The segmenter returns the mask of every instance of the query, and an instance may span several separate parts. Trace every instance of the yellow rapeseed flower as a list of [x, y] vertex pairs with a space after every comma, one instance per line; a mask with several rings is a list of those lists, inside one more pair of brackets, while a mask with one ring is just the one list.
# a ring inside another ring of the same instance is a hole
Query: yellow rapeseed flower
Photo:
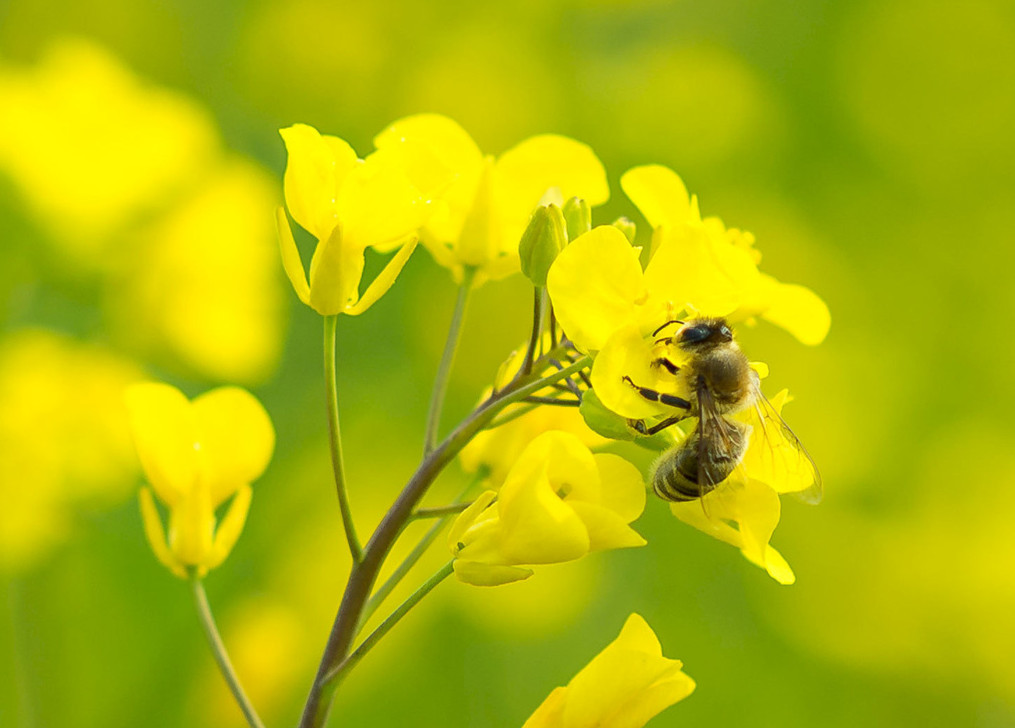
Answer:
[[[140, 503], [146, 536], [157, 558], [178, 577], [185, 578], [192, 572], [201, 577], [224, 560], [241, 534], [251, 499], [251, 482], [263, 473], [274, 450], [275, 435], [270, 419], [261, 404], [248, 391], [235, 387], [220, 387], [190, 401], [173, 386], [157, 383], [141, 383], [128, 388], [126, 395], [131, 427], [141, 465], [151, 485], [140, 490]], [[152, 491], [169, 511], [168, 541]], [[216, 509], [230, 501], [220, 523], [216, 518]]]
[[[277, 219], [284, 268], [299, 298], [322, 315], [363, 313], [389, 289], [416, 246], [416, 233], [429, 214], [427, 189], [417, 186], [425, 169], [427, 181], [438, 181], [441, 165], [410, 160], [407, 154], [377, 152], [362, 160], [347, 142], [333, 136], [323, 136], [311, 126], [298, 124], [280, 130], [289, 155], [284, 177], [285, 199], [292, 217], [318, 240], [307, 279], [284, 209], [278, 208]], [[385, 252], [401, 246], [397, 253], [361, 296], [359, 290], [364, 267], [364, 252], [369, 246]]]
[[662, 657], [661, 646], [654, 632], [640, 615], [632, 613], [627, 620], [619, 636], [587, 665], [564, 687], [555, 688], [522, 728], [640, 728], [660, 712], [691, 694], [695, 688], [695, 682], [682, 671], [682, 662]]
[[592, 207], [608, 201], [609, 191], [604, 168], [589, 146], [563, 136], [544, 134], [523, 141], [497, 158], [483, 154], [473, 140], [455, 121], [437, 114], [420, 114], [396, 121], [374, 140], [379, 150], [421, 149], [434, 157], [456, 175], [435, 204], [435, 211], [421, 231], [422, 241], [439, 264], [450, 269], [457, 281], [461, 281], [466, 267], [477, 269], [473, 285], [506, 277], [520, 269], [518, 250], [519, 241], [534, 210], [539, 204], [553, 202], [559, 205], [571, 197], [584, 198]]
[[676, 276], [678, 293], [671, 301], [677, 312], [690, 315], [723, 316], [735, 323], [759, 316], [787, 330], [807, 345], [817, 345], [825, 338], [831, 321], [827, 307], [817, 295], [803, 286], [782, 283], [758, 270], [761, 254], [754, 247], [754, 237], [751, 233], [727, 227], [719, 217], [700, 218], [696, 196], [689, 196], [683, 182], [675, 172], [661, 165], [648, 165], [631, 169], [621, 177], [622, 188], [653, 227], [652, 262], [646, 269], [646, 279], [650, 287], [658, 285], [660, 276]]
[[546, 281], [555, 312], [565, 332], [581, 350], [599, 352], [590, 377], [603, 405], [625, 417], [640, 418], [662, 413], [659, 405], [646, 401], [622, 381], [625, 374], [643, 385], [666, 390], [667, 383], [650, 366], [653, 344], [650, 335], [661, 324], [680, 317], [724, 316], [733, 323], [752, 320], [758, 315], [787, 329], [805, 344], [814, 345], [824, 340], [830, 321], [827, 307], [813, 292], [801, 286], [781, 283], [757, 270], [760, 256], [753, 247], [753, 235], [725, 227], [719, 218], [700, 218], [696, 199], [688, 195], [680, 178], [664, 166], [637, 167], [624, 175], [621, 184], [654, 228], [651, 259], [643, 270], [639, 260], [640, 252], [616, 227], [600, 226], [574, 240], [556, 259]]
[[636, 468], [621, 457], [611, 454], [592, 454], [575, 435], [551, 430], [535, 438], [521, 454], [509, 472], [499, 492], [485, 491], [455, 522], [448, 535], [449, 546], [456, 559], [454, 565], [456, 576], [463, 582], [481, 586], [492, 586], [528, 578], [533, 572], [526, 565], [554, 563], [575, 560], [592, 551], [645, 545], [645, 540], [628, 525], [642, 514], [645, 503], [644, 483]]

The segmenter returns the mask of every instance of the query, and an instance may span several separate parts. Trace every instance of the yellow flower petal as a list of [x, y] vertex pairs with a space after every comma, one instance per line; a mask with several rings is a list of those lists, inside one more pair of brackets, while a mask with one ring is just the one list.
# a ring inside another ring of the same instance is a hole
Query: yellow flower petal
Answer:
[[584, 199], [591, 207], [603, 204], [610, 198], [605, 170], [591, 148], [584, 144], [563, 136], [548, 134], [527, 139], [503, 154], [496, 162], [496, 203], [504, 229], [504, 237], [507, 244], [515, 247], [536, 205], [550, 202], [560, 204], [573, 197]]
[[621, 186], [628, 197], [635, 205], [653, 228], [664, 226], [674, 227], [690, 222], [695, 222], [696, 215], [691, 203], [686, 187], [678, 175], [666, 167], [659, 165], [646, 165], [631, 169], [621, 177]]
[[584, 351], [599, 350], [614, 331], [631, 321], [636, 312], [636, 302], [643, 300], [647, 294], [638, 257], [638, 249], [631, 246], [622, 232], [612, 226], [599, 226], [574, 241], [563, 250], [551, 267], [547, 277], [547, 284], [557, 317], [568, 336]]
[[567, 500], [567, 504], [581, 520], [588, 532], [589, 546], [590, 552], [612, 549], [637, 547], [646, 545], [646, 540], [629, 526], [626, 521], [613, 511], [601, 505], [592, 503]]
[[703, 498], [695, 501], [670, 504], [671, 511], [679, 519], [718, 539], [739, 548], [747, 559], [767, 570], [781, 584], [792, 584], [795, 578], [789, 566], [782, 557], [768, 542], [779, 520], [781, 507], [778, 494], [762, 483], [749, 479], [733, 483], [732, 479]]
[[769, 541], [779, 521], [781, 513], [781, 503], [777, 493], [763, 484], [748, 479], [742, 490], [738, 491], [731, 508], [723, 512], [722, 508], [717, 509], [716, 517], [734, 520], [738, 523], [742, 541], [741, 549], [748, 558], [756, 563], [764, 564]]
[[[526, 447], [512, 469], [512, 479], [516, 482], [524, 482], [544, 475], [559, 497], [597, 501], [601, 500], [600, 475], [593, 455], [577, 436], [563, 431], [547, 431], [534, 438]], [[503, 492], [502, 502], [510, 498], [513, 491]]]
[[497, 161], [497, 171], [503, 204], [513, 203], [528, 210], [528, 215], [549, 188], [557, 188], [564, 200], [574, 197], [582, 198], [593, 208], [609, 200], [609, 189], [604, 167], [594, 152], [588, 145], [560, 135], [544, 134], [529, 138], [505, 152]]
[[676, 672], [645, 689], [637, 698], [628, 702], [621, 711], [614, 714], [611, 722], [602, 724], [603, 728], [641, 728], [665, 709], [689, 696], [696, 687], [695, 681], [682, 672]]
[[299, 299], [305, 304], [310, 305], [310, 288], [299, 252], [297, 247], [287, 218], [284, 209], [279, 207], [276, 212], [276, 221], [283, 265], [285, 271]]
[[[677, 409], [645, 398], [623, 377], [628, 377], [638, 386], [681, 397], [686, 400], [688, 393], [681, 390], [681, 382], [663, 368], [652, 366], [655, 348], [653, 339], [644, 337], [639, 326], [631, 325], [617, 329], [605, 343], [594, 361], [591, 376], [593, 388], [603, 405], [608, 409], [626, 418], [639, 419], [678, 413]], [[673, 363], [681, 364], [679, 360]]]
[[566, 704], [567, 688], [557, 687], [550, 694], [525, 723], [522, 728], [561, 728], [564, 724], [563, 711]]
[[402, 246], [370, 284], [362, 296], [353, 304], [347, 307], [344, 312], [350, 315], [359, 315], [369, 308], [390, 289], [416, 247], [418, 241], [414, 236]]
[[830, 313], [826, 304], [808, 288], [793, 284], [778, 284], [769, 307], [762, 314], [762, 318], [787, 330], [805, 345], [813, 346], [821, 343], [826, 336], [830, 327]]
[[345, 178], [357, 163], [358, 159], [354, 150], [342, 140], [335, 137], [324, 137], [313, 127], [303, 124], [298, 124], [279, 130], [289, 154], [284, 178], [284, 184], [286, 203], [294, 219], [303, 227], [320, 240], [329, 236], [336, 222], [335, 198]]
[[665, 299], [678, 310], [686, 309], [705, 316], [724, 316], [736, 309], [744, 297], [745, 280], [757, 271], [746, 252], [711, 238], [705, 228], [699, 225], [681, 225], [674, 228], [664, 227], [658, 230], [659, 245], [645, 271], [645, 280], [654, 297]]
[[436, 114], [421, 114], [397, 121], [374, 139], [378, 152], [390, 155], [404, 169], [411, 182], [429, 202], [424, 229], [420, 231], [421, 239], [439, 264], [452, 270], [458, 281], [462, 266], [456, 257], [453, 244], [459, 236], [464, 217], [473, 202], [482, 155], [469, 135], [453, 120]]
[[201, 453], [206, 469], [206, 477], [209, 485], [212, 507], [214, 508], [239, 489], [261, 476], [270, 461], [275, 446], [275, 435], [270, 418], [261, 403], [247, 391], [237, 387], [221, 387], [197, 397], [193, 402]]
[[375, 137], [374, 142], [377, 149], [386, 149], [405, 143], [412, 145], [420, 145], [429, 148], [448, 169], [457, 170], [466, 170], [477, 166], [482, 159], [482, 155], [475, 143], [465, 130], [453, 120], [445, 116], [427, 113], [410, 116], [396, 121]]
[[791, 585], [795, 583], [795, 575], [788, 563], [780, 553], [769, 544], [764, 551], [764, 555], [762, 559], [755, 559], [752, 554], [744, 553], [745, 557], [754, 564], [766, 570], [769, 575], [779, 583], [783, 585]]
[[454, 553], [458, 552], [457, 544], [460, 543], [466, 532], [497, 497], [496, 491], [487, 490], [482, 493], [469, 507], [458, 516], [449, 530], [447, 538], [449, 549]]
[[652, 630], [638, 614], [631, 614], [619, 636], [569, 682], [563, 725], [569, 728], [640, 728], [653, 716], [669, 705], [687, 696], [694, 688], [694, 682], [681, 671], [682, 663], [663, 657], [660, 645]]
[[165, 532], [150, 489], [143, 486], [139, 492], [139, 502], [145, 536], [157, 559], [175, 575], [181, 578], [187, 578], [187, 573], [168, 547]]
[[164, 384], [150, 382], [132, 385], [126, 390], [125, 397], [135, 444], [143, 468], [157, 495], [168, 505], [174, 506], [188, 494], [198, 473], [195, 424], [190, 404], [178, 389]]
[[457, 264], [480, 268], [498, 257], [501, 251], [501, 236], [495, 213], [492, 182], [493, 158], [489, 156], [484, 162], [472, 202], [467, 214], [463, 220], [455, 247]]
[[646, 502], [646, 489], [641, 473], [636, 467], [621, 456], [610, 453], [596, 453], [594, 457], [602, 485], [601, 492], [601, 504], [613, 512], [626, 523], [632, 522], [642, 515]]
[[250, 506], [253, 491], [249, 485], [242, 485], [237, 490], [224, 517], [216, 530], [212, 546], [203, 564], [207, 569], [213, 569], [220, 565], [229, 554], [237, 542], [244, 526]]
[[494, 565], [478, 562], [458, 559], [454, 562], [453, 566], [456, 577], [464, 583], [476, 586], [496, 586], [526, 579], [533, 575], [533, 570], [514, 566]]
[[563, 502], [554, 491], [545, 474], [536, 478], [512, 471], [502, 488], [499, 504], [502, 539], [501, 549], [507, 563], [522, 564], [543, 564], [574, 560], [589, 552], [589, 534], [582, 521], [571, 507]]
[[310, 306], [321, 315], [335, 315], [343, 312], [357, 301], [359, 296], [358, 289], [364, 266], [364, 254], [362, 248], [346, 245], [343, 237], [344, 231], [341, 225], [335, 227], [330, 236], [319, 243], [312, 259], [310, 270]]
[[385, 251], [399, 244], [420, 227], [428, 213], [426, 202], [400, 166], [396, 157], [377, 151], [351, 170], [338, 192], [336, 209], [343, 228], [343, 246], [361, 250], [372, 246]]
[[198, 483], [181, 502], [170, 508], [169, 519], [168, 540], [170, 548], [180, 562], [189, 566], [198, 566], [203, 565], [212, 547], [214, 537], [215, 519], [208, 488]]

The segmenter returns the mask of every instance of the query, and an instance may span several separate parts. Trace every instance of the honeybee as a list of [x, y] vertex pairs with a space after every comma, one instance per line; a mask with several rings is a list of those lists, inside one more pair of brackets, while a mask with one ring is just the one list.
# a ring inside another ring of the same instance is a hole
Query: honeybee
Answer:
[[[760, 389], [760, 379], [739, 347], [727, 322], [721, 318], [699, 318], [687, 322], [671, 321], [656, 329], [654, 336], [673, 324], [681, 325], [674, 335], [658, 339], [657, 343], [676, 346], [685, 356], [680, 366], [663, 356], [651, 363], [685, 379], [690, 393], [689, 400], [640, 386], [627, 377], [623, 377], [643, 398], [673, 407], [678, 413], [649, 428], [639, 419], [630, 422], [642, 434], [651, 435], [688, 417], [696, 417], [698, 421], [693, 431], [679, 444], [662, 455], [654, 467], [652, 478], [654, 492], [664, 500], [678, 502], [695, 500], [709, 493], [726, 480], [743, 460], [752, 437], [763, 437], [762, 464], [794, 475], [803, 486], [797, 497], [812, 503], [820, 502], [822, 486], [819, 473], [807, 451]], [[729, 417], [753, 407], [757, 416], [757, 428]]]

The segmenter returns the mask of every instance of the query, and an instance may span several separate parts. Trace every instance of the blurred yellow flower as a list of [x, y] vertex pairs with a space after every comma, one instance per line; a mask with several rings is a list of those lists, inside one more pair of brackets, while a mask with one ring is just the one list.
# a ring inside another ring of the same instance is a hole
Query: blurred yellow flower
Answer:
[[555, 563], [577, 559], [592, 551], [645, 545], [645, 540], [628, 525], [642, 514], [645, 503], [644, 483], [636, 468], [621, 457], [611, 454], [592, 454], [577, 437], [566, 432], [552, 431], [538, 436], [523, 451], [509, 472], [499, 492], [486, 491], [457, 518], [448, 535], [449, 546], [456, 559], [454, 565], [456, 576], [463, 582], [481, 586], [492, 586], [527, 578], [533, 573], [523, 565]]
[[142, 378], [142, 372], [131, 363], [98, 346], [81, 344], [47, 330], [22, 330], [0, 338], [0, 540], [0, 572], [20, 571], [30, 567], [72, 532], [74, 509], [81, 505], [104, 505], [118, 501], [128, 495], [137, 470], [123, 411], [116, 405], [125, 386]]
[[[175, 387], [157, 382], [132, 385], [126, 392], [131, 427], [140, 462], [151, 485], [140, 490], [140, 504], [147, 538], [158, 559], [177, 576], [185, 579], [191, 569], [199, 577], [220, 564], [228, 555], [241, 533], [251, 501], [251, 482], [262, 474], [273, 453], [275, 437], [271, 421], [261, 404], [249, 393], [237, 387], [222, 387], [203, 394], [191, 402]], [[169, 511], [168, 541], [156, 506], [152, 490]], [[230, 500], [222, 520], [217, 523], [215, 510]]]
[[213, 121], [205, 109], [182, 94], [145, 84], [102, 48], [84, 40], [66, 40], [53, 44], [35, 69], [0, 68], [0, 167], [15, 181], [40, 223], [46, 227], [74, 266], [103, 269], [111, 262], [107, 255], [119, 232], [140, 217], [166, 204], [173, 195], [191, 185], [218, 156], [220, 140]]
[[[284, 268], [299, 298], [322, 315], [363, 313], [390, 288], [416, 245], [416, 233], [429, 214], [429, 183], [440, 184], [442, 167], [411, 159], [407, 155], [376, 152], [362, 161], [346, 142], [334, 136], [323, 136], [309, 125], [297, 124], [280, 131], [289, 154], [284, 180], [286, 202], [292, 217], [318, 240], [307, 279], [284, 209], [278, 209], [277, 218]], [[364, 251], [370, 246], [385, 252], [400, 245], [400, 249], [361, 297], [359, 289], [364, 266]]]
[[106, 310], [118, 334], [134, 351], [218, 380], [248, 384], [261, 382], [270, 375], [278, 360], [284, 332], [283, 293], [271, 220], [264, 212], [277, 202], [273, 180], [262, 168], [238, 157], [217, 166], [188, 196], [157, 219], [133, 232], [128, 239], [135, 251], [125, 260], [106, 290]]
[[35, 69], [0, 68], [0, 173], [9, 175], [38, 225], [46, 230], [58, 253], [50, 258], [61, 277], [84, 278], [99, 291], [119, 345], [171, 368], [181, 364], [185, 374], [248, 383], [263, 381], [276, 365], [285, 324], [272, 225], [261, 212], [278, 204], [270, 176], [255, 163], [224, 150], [212, 115], [193, 98], [146, 83], [104, 49], [83, 40], [55, 42]]
[[654, 632], [640, 615], [632, 613], [627, 620], [619, 636], [587, 665], [564, 687], [555, 688], [522, 728], [640, 728], [663, 710], [690, 695], [696, 687], [694, 681], [682, 671], [682, 662], [662, 657], [661, 646]]
[[608, 201], [609, 192], [605, 171], [595, 154], [588, 146], [562, 136], [546, 134], [527, 139], [495, 159], [491, 154], [484, 156], [470, 136], [454, 120], [435, 114], [420, 114], [397, 121], [374, 139], [377, 148], [383, 150], [424, 149], [455, 173], [455, 177], [435, 203], [435, 210], [421, 232], [422, 241], [439, 264], [450, 269], [457, 281], [461, 281], [466, 267], [477, 269], [474, 285], [505, 277], [519, 270], [518, 244], [533, 211], [541, 202], [561, 204], [571, 197], [583, 197], [592, 207]]

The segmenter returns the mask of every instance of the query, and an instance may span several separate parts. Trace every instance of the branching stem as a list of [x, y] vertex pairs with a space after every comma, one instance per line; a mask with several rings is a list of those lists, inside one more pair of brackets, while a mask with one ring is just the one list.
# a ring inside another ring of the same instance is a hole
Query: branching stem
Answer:
[[396, 624], [421, 600], [440, 583], [453, 572], [453, 560], [451, 560], [433, 575], [411, 595], [386, 619], [350, 654], [337, 666], [325, 675], [322, 682], [326, 686], [336, 688], [342, 677], [363, 658], [390, 629]]
[[[325, 724], [338, 682], [326, 680], [347, 657], [369, 595], [385, 557], [418, 503], [441, 471], [473, 437], [506, 407], [589, 366], [591, 357], [582, 357], [570, 366], [539, 379], [530, 374], [517, 376], [504, 389], [494, 393], [482, 403], [426, 457], [382, 520], [366, 545], [362, 560], [354, 565], [300, 723], [300, 728], [319, 728]], [[564, 351], [555, 348], [545, 356], [557, 358]]]

